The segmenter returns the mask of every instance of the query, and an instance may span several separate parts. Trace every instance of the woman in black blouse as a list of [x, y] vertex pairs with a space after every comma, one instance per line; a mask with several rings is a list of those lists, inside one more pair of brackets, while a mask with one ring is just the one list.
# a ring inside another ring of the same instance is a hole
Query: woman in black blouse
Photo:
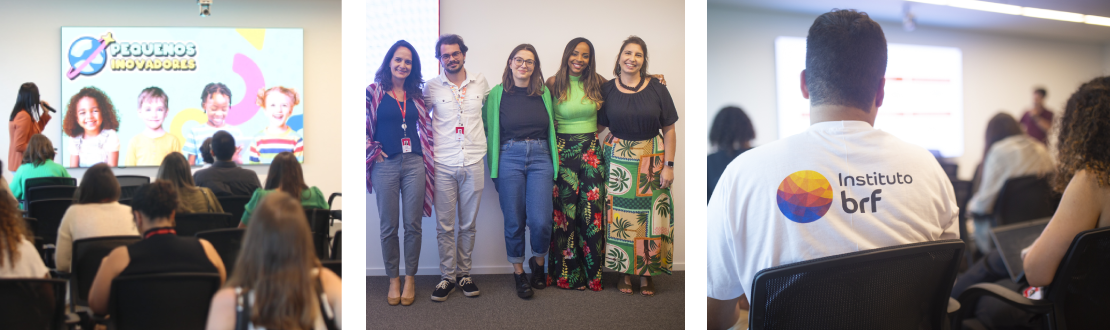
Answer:
[[614, 70], [617, 77], [602, 86], [603, 105], [598, 114], [598, 125], [608, 127], [611, 133], [606, 140], [603, 154], [609, 160], [608, 198], [606, 205], [609, 227], [607, 231], [606, 267], [625, 274], [617, 287], [624, 294], [632, 294], [631, 275], [640, 275], [641, 295], [652, 296], [655, 290], [650, 276], [662, 273], [670, 274], [672, 265], [674, 208], [670, 188], [674, 180], [674, 160], [676, 145], [674, 126], [678, 119], [677, 111], [668, 89], [648, 74], [648, 50], [645, 42], [639, 37], [631, 36], [623, 42]]

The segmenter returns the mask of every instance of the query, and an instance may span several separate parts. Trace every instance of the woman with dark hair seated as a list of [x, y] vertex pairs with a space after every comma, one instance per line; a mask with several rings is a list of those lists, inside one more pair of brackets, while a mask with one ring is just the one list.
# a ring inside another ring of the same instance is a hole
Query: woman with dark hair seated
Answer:
[[739, 155], [752, 148], [751, 141], [755, 139], [755, 133], [753, 125], [750, 119], [740, 107], [729, 106], [720, 110], [715, 117], [709, 133], [710, 143], [717, 147], [717, 151], [707, 157], [708, 189], [707, 201], [711, 197], [716, 185], [728, 164]]
[[[212, 299], [207, 326], [209, 330], [237, 329], [236, 324], [249, 321], [245, 329], [336, 329], [341, 322], [341, 281], [338, 275], [321, 265], [314, 252], [311, 235], [303, 210], [294, 198], [283, 192], [268, 194], [258, 205], [247, 229], [235, 267], [235, 272], [225, 285]], [[236, 313], [240, 308], [250, 312], [245, 315]], [[249, 320], [238, 320], [237, 316], [246, 316]]]
[[315, 186], [308, 186], [305, 182], [302, 167], [292, 152], [283, 152], [276, 155], [270, 166], [264, 188], [256, 189], [246, 206], [239, 228], [245, 228], [250, 220], [253, 211], [265, 196], [275, 191], [282, 191], [292, 196], [300, 196], [299, 200], [303, 209], [328, 209], [329, 206], [322, 192]]
[[171, 151], [163, 160], [157, 174], [157, 179], [171, 182], [178, 194], [179, 203], [176, 209], [176, 213], [223, 213], [223, 209], [215, 195], [209, 188], [195, 186], [188, 161], [181, 153]]
[[137, 190], [131, 204], [135, 224], [143, 231], [142, 240], [128, 246], [117, 247], [102, 261], [88, 296], [89, 306], [95, 313], [103, 315], [107, 313], [112, 280], [121, 276], [184, 272], [195, 273], [219, 273], [222, 283], [226, 276], [224, 265], [214, 247], [206, 240], [185, 236], [177, 236], [174, 227], [174, 211], [178, 204], [178, 197], [172, 183], [162, 180], [158, 180], [153, 183], [141, 186]]
[[57, 270], [64, 272], [70, 271], [72, 245], [75, 240], [94, 237], [128, 235], [140, 234], [132, 220], [131, 207], [118, 203], [121, 192], [118, 182], [109, 166], [105, 163], [99, 163], [85, 171], [76, 193], [74, 204], [67, 209], [59, 226], [56, 244], [55, 261]]
[[33, 237], [24, 224], [20, 211], [15, 200], [6, 189], [0, 189], [0, 278], [38, 278], [49, 277], [49, 271], [42, 260], [33, 243]]
[[23, 154], [22, 165], [18, 168], [13, 177], [10, 188], [14, 197], [18, 200], [24, 199], [25, 190], [24, 183], [25, 179], [44, 177], [70, 177], [68, 171], [61, 165], [53, 161], [55, 154], [51, 141], [45, 136], [41, 134], [36, 134], [31, 137]]

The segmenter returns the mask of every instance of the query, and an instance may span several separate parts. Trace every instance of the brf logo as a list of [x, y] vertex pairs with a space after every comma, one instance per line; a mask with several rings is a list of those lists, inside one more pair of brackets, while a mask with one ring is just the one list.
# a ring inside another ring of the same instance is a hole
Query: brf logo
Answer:
[[777, 203], [780, 210], [788, 219], [800, 223], [807, 223], [815, 221], [827, 213], [832, 203], [833, 194], [831, 186], [828, 180], [818, 172], [809, 170], [803, 170], [791, 174], [784, 179], [777, 190]]
[[81, 75], [94, 75], [102, 70], [107, 62], [106, 49], [108, 45], [115, 42], [110, 31], [98, 39], [86, 36], [79, 38], [70, 45], [68, 53], [68, 57], [70, 68], [65, 75], [72, 80]]

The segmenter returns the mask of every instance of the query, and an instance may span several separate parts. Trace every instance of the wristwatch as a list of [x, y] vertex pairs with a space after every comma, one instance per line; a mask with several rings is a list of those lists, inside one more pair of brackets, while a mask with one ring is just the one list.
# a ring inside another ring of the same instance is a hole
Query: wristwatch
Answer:
[[673, 168], [675, 164], [674, 161], [667, 161], [666, 164], [667, 167]]

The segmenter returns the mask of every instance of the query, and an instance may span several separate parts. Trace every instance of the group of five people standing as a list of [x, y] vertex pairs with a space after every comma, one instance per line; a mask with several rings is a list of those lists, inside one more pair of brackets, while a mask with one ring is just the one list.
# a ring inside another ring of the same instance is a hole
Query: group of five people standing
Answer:
[[[478, 296], [480, 292], [470, 275], [477, 216], [487, 168], [499, 194], [508, 259], [514, 268], [515, 288], [520, 298], [530, 298], [535, 290], [554, 284], [561, 288], [600, 291], [603, 267], [625, 274], [617, 286], [622, 293], [632, 294], [630, 275], [641, 275], [641, 294], [655, 294], [650, 276], [671, 272], [673, 236], [673, 202], [670, 195], [676, 146], [674, 124], [679, 119], [673, 100], [660, 78], [647, 75], [647, 45], [635, 35], [624, 41], [613, 71], [617, 78], [607, 81], [597, 72], [593, 43], [582, 37], [569, 41], [556, 74], [544, 81], [537, 50], [530, 44], [520, 44], [509, 53], [501, 84], [490, 88], [483, 75], [464, 69], [467, 47], [458, 35], [444, 35], [437, 41], [435, 52], [444, 73], [423, 82], [418, 52], [406, 40], [397, 41], [388, 51], [367, 93], [367, 190], [376, 194], [380, 220], [383, 259], [390, 284], [387, 300], [392, 305], [413, 303], [421, 239], [421, 214], [429, 217], [435, 204], [441, 278], [430, 298], [442, 302], [458, 287], [467, 296]], [[399, 274], [398, 217], [403, 218], [406, 274], [403, 289]], [[526, 227], [533, 257], [528, 259], [531, 276], [524, 272]], [[610, 134], [601, 142], [597, 134], [608, 126]]]

